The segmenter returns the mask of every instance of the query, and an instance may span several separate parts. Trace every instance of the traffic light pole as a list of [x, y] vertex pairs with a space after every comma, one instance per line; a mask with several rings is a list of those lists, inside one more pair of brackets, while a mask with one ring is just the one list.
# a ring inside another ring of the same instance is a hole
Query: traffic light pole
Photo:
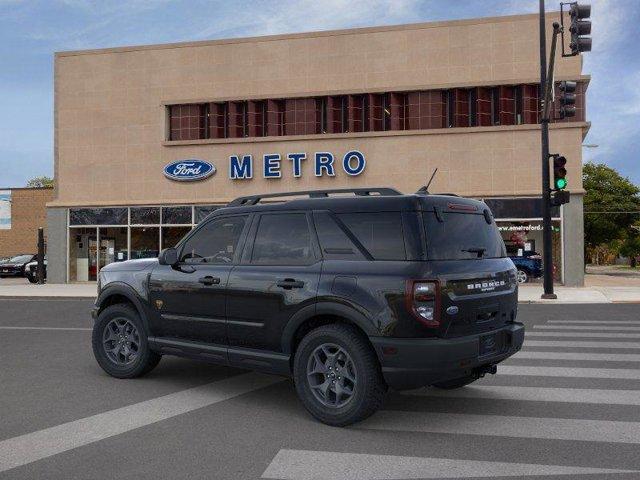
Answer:
[[[558, 297], [554, 294], [553, 280], [552, 249], [551, 200], [549, 156], [549, 132], [548, 128], [549, 120], [549, 110], [550, 94], [547, 98], [547, 92], [551, 91], [547, 83], [546, 38], [545, 0], [539, 0], [540, 13], [539, 17], [540, 25], [539, 29], [540, 39], [540, 92], [544, 94], [544, 102], [541, 121], [541, 145], [542, 175], [542, 198], [543, 220], [543, 248], [544, 288], [543, 299], [554, 299]], [[550, 70], [550, 81], [552, 81], [552, 70]], [[551, 61], [554, 61], [555, 53], [554, 51]], [[556, 36], [554, 31], [554, 41]]]

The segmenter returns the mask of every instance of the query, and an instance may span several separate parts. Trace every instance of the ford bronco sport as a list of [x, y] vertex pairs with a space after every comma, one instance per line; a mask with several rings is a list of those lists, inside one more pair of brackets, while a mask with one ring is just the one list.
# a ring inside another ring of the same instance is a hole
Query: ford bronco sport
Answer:
[[497, 364], [519, 350], [524, 340], [524, 326], [517, 322], [517, 277], [489, 208], [482, 202], [450, 195], [404, 194], [385, 188], [381, 189], [331, 190], [243, 197], [212, 213], [173, 248], [164, 249], [158, 258], [113, 263], [100, 270], [97, 302], [94, 309], [93, 350], [100, 367], [116, 378], [133, 378], [153, 370], [164, 353], [293, 377], [297, 394], [309, 413], [329, 425], [343, 426], [365, 419], [380, 407], [388, 387], [399, 390], [430, 386], [447, 389], [465, 386], [487, 373], [495, 373]]

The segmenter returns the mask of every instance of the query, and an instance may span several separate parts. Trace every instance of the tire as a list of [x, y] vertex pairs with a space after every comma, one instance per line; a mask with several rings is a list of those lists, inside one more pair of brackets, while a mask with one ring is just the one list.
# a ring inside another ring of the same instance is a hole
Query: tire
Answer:
[[478, 379], [474, 375], [465, 377], [436, 383], [431, 386], [445, 390], [452, 390], [460, 388], [465, 386], [474, 382]]
[[[328, 425], [342, 427], [364, 420], [378, 410], [382, 405], [387, 388], [382, 376], [376, 354], [362, 333], [351, 325], [332, 324], [320, 327], [310, 332], [303, 338], [296, 351], [294, 359], [294, 380], [297, 393], [304, 406], [313, 417]], [[352, 391], [345, 403], [344, 397], [347, 391], [338, 386], [334, 387], [330, 386], [324, 401], [319, 397], [324, 396], [321, 389], [313, 389], [311, 383], [322, 384], [329, 383], [331, 374], [326, 366], [322, 368], [325, 373], [307, 373], [312, 365], [322, 364], [314, 353], [318, 353], [324, 359], [323, 348], [339, 352], [333, 357], [326, 356], [327, 362], [332, 358], [337, 360], [332, 371], [334, 377], [339, 384]], [[332, 398], [338, 401], [338, 397], [332, 388], [338, 388], [344, 392], [340, 397], [341, 405], [337, 402], [329, 402]], [[348, 357], [348, 363], [352, 368], [340, 362]], [[350, 383], [349, 377], [353, 377], [356, 382]], [[339, 374], [341, 367], [343, 378]]]
[[27, 278], [29, 282], [33, 284], [37, 283], [37, 280], [35, 276], [31, 275], [27, 275]]
[[[92, 344], [94, 356], [102, 369], [111, 376], [118, 378], [135, 378], [146, 374], [156, 367], [162, 356], [151, 350], [148, 345], [147, 336], [144, 326], [136, 310], [127, 304], [115, 304], [104, 309], [99, 315], [94, 325], [92, 336]], [[110, 355], [107, 351], [109, 346], [113, 346], [118, 340], [123, 344], [120, 352], [124, 352], [124, 345], [127, 338], [132, 340], [126, 350], [129, 354], [122, 353], [114, 354], [112, 349]], [[122, 323], [126, 324], [124, 330], [131, 332], [129, 325], [134, 326], [138, 336], [127, 336], [125, 331], [120, 332], [116, 329]], [[112, 335], [117, 338], [105, 344], [104, 338], [108, 335], [107, 328], [117, 332]], [[117, 363], [113, 358], [123, 359], [123, 363]], [[132, 347], [137, 341], [137, 348]], [[122, 333], [123, 338], [118, 339]]]
[[528, 282], [529, 278], [528, 273], [524, 270], [518, 269], [517, 272], [517, 281], [519, 284], [523, 284]]

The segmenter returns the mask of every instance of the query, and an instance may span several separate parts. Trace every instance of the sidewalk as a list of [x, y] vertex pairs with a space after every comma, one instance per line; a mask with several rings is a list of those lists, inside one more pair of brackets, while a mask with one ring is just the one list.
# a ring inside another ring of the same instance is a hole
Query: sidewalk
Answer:
[[13, 282], [3, 279], [0, 283], [0, 297], [78, 297], [95, 298], [97, 295], [97, 287], [96, 283], [58, 284], [46, 284], [42, 285], [26, 283]]
[[[540, 298], [543, 291], [542, 284], [528, 284], [519, 286], [519, 303], [548, 303], [552, 304], [565, 303], [640, 303], [640, 286], [630, 286], [626, 287], [614, 286], [592, 286], [580, 288], [574, 288], [559, 286], [554, 286], [554, 290], [559, 299], [554, 300], [544, 300]], [[38, 285], [26, 283], [18, 283], [2, 281], [0, 285], [0, 297], [76, 297], [95, 298], [97, 294], [97, 287], [95, 283], [53, 284]]]
[[547, 303], [551, 304], [566, 303], [640, 303], [640, 287], [596, 286], [577, 288], [558, 286], [554, 286], [554, 291], [558, 297], [556, 300], [544, 300], [540, 298], [543, 292], [543, 286], [539, 285], [521, 285], [519, 288], [519, 303]]

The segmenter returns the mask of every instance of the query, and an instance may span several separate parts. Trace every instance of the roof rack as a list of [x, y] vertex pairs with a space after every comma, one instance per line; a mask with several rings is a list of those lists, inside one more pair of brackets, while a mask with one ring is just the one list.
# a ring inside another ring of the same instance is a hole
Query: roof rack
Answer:
[[402, 193], [392, 188], [358, 188], [354, 189], [339, 189], [319, 190], [299, 191], [257, 195], [238, 197], [226, 205], [230, 207], [239, 206], [250, 206], [258, 204], [262, 199], [298, 196], [307, 196], [310, 198], [325, 198], [334, 193], [352, 193], [356, 196], [371, 196], [371, 194], [376, 194], [382, 196], [389, 196], [402, 195]]

